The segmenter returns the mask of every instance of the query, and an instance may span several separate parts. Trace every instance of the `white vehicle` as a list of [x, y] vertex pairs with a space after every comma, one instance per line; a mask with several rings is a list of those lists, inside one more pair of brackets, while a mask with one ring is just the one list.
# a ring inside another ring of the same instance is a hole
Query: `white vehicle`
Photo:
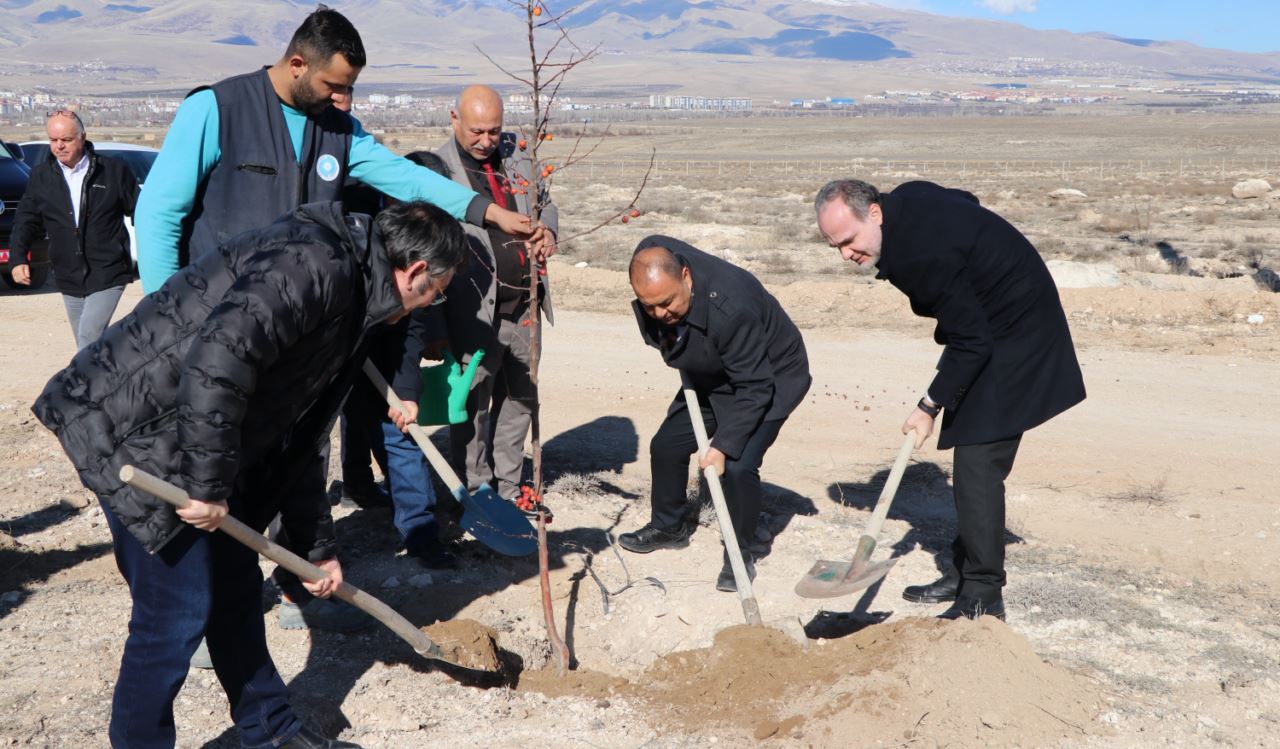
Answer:
[[[151, 147], [122, 143], [93, 141], [96, 153], [121, 160], [129, 166], [140, 186], [142, 186], [159, 151]], [[28, 167], [33, 168], [49, 157], [49, 142], [45, 141], [30, 141], [19, 143], [23, 158]], [[126, 224], [130, 240], [130, 253], [136, 267], [137, 261], [137, 248], [133, 219], [128, 218]]]

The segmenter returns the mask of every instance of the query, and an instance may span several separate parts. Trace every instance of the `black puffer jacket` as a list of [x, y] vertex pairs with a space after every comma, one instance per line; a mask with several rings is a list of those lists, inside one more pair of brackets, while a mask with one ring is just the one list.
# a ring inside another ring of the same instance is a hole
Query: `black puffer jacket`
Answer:
[[385, 250], [369, 229], [367, 216], [344, 217], [339, 203], [306, 204], [269, 227], [241, 235], [177, 273], [56, 375], [32, 408], [38, 418], [57, 435], [87, 487], [100, 496], [149, 551], [155, 552], [186, 527], [167, 504], [120, 483], [118, 470], [130, 463], [171, 481], [199, 500], [230, 500], [232, 514], [259, 530], [279, 511], [296, 549], [311, 549], [312, 560], [333, 556], [332, 519], [324, 494], [301, 496], [289, 491], [328, 430], [363, 361], [366, 333], [401, 307]]
[[[33, 244], [48, 235], [50, 261], [57, 289], [64, 294], [81, 297], [115, 286], [127, 285], [132, 279], [132, 264], [124, 217], [133, 215], [139, 189], [134, 175], [123, 161], [95, 154], [92, 142], [85, 142], [89, 163], [80, 194], [72, 196], [55, 156], [51, 152], [47, 160], [33, 168], [15, 217], [11, 240], [12, 258], [24, 259]], [[74, 218], [72, 199], [80, 204], [79, 223]], [[10, 267], [20, 264], [11, 258]]]

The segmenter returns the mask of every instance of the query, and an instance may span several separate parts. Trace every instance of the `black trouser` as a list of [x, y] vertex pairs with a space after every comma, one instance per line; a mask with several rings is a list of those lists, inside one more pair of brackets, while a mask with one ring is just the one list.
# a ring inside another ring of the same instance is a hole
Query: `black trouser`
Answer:
[[1011, 471], [1022, 436], [985, 444], [955, 446], [953, 483], [958, 522], [958, 536], [953, 543], [953, 560], [961, 581], [961, 594], [989, 601], [999, 595], [1006, 581], [1004, 566], [1005, 556], [1005, 480]]
[[[370, 461], [371, 449], [368, 433], [375, 429], [387, 411], [384, 403], [374, 401], [363, 393], [358, 393], [354, 391], [349, 395], [341, 413], [340, 426], [341, 471], [343, 484], [355, 487], [371, 485], [375, 483]], [[379, 468], [385, 477], [387, 473], [387, 467], [379, 460]], [[370, 388], [364, 383], [357, 383], [357, 387]]]
[[[652, 484], [651, 507], [651, 523], [657, 527], [669, 530], [683, 523], [686, 516], [686, 489], [691, 455], [699, 451], [687, 408], [681, 407], [666, 418], [655, 434], [650, 445]], [[727, 459], [725, 473], [721, 478], [731, 519], [741, 549], [746, 550], [754, 536], [762, 501], [759, 470], [766, 452], [775, 440], [785, 420], [763, 421], [751, 435], [738, 459]], [[714, 414], [709, 405], [703, 404], [701, 410], [709, 436], [714, 436], [717, 424]], [[678, 400], [683, 407], [682, 394]]]

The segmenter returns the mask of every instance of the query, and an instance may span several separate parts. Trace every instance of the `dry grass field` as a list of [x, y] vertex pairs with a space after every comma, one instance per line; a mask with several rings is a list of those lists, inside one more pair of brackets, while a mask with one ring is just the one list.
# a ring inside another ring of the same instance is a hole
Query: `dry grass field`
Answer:
[[[397, 550], [388, 512], [337, 510], [348, 576], [421, 623], [464, 616], [495, 628], [513, 666], [502, 682], [475, 683], [425, 666], [386, 631], [338, 635], [281, 630], [267, 601], [268, 640], [301, 709], [326, 730], [370, 747], [740, 747], [1249, 747], [1274, 747], [1279, 718], [1280, 508], [1274, 492], [1280, 433], [1270, 416], [1280, 375], [1280, 198], [1233, 198], [1232, 186], [1249, 177], [1280, 185], [1271, 117], [1194, 114], [960, 119], [765, 118], [619, 126], [582, 164], [555, 172], [564, 238], [603, 222], [629, 202], [656, 151], [636, 218], [566, 242], [550, 271], [558, 324], [547, 332], [542, 390], [556, 614], [580, 668], [563, 681], [547, 673], [534, 563], [497, 557], [466, 540], [461, 570], [428, 575]], [[1030, 236], [1055, 271], [1084, 369], [1089, 400], [1027, 436], [1008, 486], [1009, 621], [940, 626], [930, 618], [940, 608], [905, 603], [901, 587], [930, 579], [955, 528], [950, 496], [950, 454], [928, 446], [914, 455], [881, 538], [880, 556], [901, 558], [885, 582], [851, 600], [800, 600], [791, 589], [815, 559], [848, 558], [892, 463], [900, 424], [938, 359], [929, 324], [912, 316], [900, 293], [838, 259], [816, 236], [810, 201], [824, 180], [847, 174], [889, 187], [923, 178], [972, 191]], [[616, 556], [605, 535], [634, 529], [648, 519], [648, 441], [677, 388], [677, 378], [638, 340], [623, 268], [635, 243], [649, 233], [669, 233], [757, 272], [804, 331], [815, 383], [763, 465], [768, 497], [755, 552], [761, 556], [757, 593], [766, 619], [798, 619], [814, 642], [809, 649], [724, 628], [742, 621], [737, 600], [712, 590], [721, 555], [714, 524], [700, 529], [688, 550]], [[21, 746], [106, 746], [103, 733], [128, 613], [128, 594], [111, 564], [108, 533], [53, 439], [26, 410], [45, 381], [73, 352], [57, 295], [0, 293], [7, 345], [0, 396], [0, 642], [0, 743]], [[193, 672], [179, 697], [180, 747], [238, 747], [217, 682], [210, 672]], [[439, 131], [386, 134], [397, 151], [437, 145], [447, 136]], [[546, 153], [562, 161], [575, 142], [566, 125]]]

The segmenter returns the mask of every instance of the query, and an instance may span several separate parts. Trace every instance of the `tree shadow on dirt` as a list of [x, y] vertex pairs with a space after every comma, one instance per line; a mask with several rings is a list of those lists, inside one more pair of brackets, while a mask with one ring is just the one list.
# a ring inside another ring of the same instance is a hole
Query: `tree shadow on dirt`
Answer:
[[111, 551], [111, 543], [82, 544], [72, 549], [32, 550], [19, 541], [22, 536], [38, 533], [75, 516], [75, 511], [58, 502], [10, 520], [0, 521], [0, 593], [6, 596], [0, 603], [0, 619], [21, 605], [30, 593], [28, 585], [41, 583], [61, 571], [102, 556]]
[[[906, 468], [887, 518], [906, 522], [910, 526], [907, 532], [891, 546], [888, 556], [878, 547], [872, 558], [873, 562], [902, 557], [918, 548], [932, 554], [939, 575], [951, 568], [951, 544], [958, 530], [949, 473], [934, 462], [913, 462]], [[862, 592], [850, 612], [821, 611], [804, 627], [809, 636], [816, 639], [829, 639], [843, 637], [889, 618], [893, 611], [870, 611], [869, 607], [886, 581], [882, 579]], [[868, 517], [859, 521], [855, 534], [851, 534], [846, 560], [852, 557], [856, 544], [888, 478], [891, 469], [885, 468], [865, 482], [839, 482], [828, 486], [828, 498], [837, 505], [867, 511]], [[1023, 538], [1006, 530], [1005, 543], [1023, 543]], [[890, 586], [906, 587], [908, 581], [893, 581]], [[916, 581], [925, 584], [933, 580]]]
[[71, 549], [55, 549], [35, 551], [10, 541], [6, 537], [0, 545], [0, 591], [5, 597], [0, 600], [0, 620], [21, 605], [30, 594], [32, 585], [44, 582], [57, 573], [110, 553], [112, 549], [110, 542], [83, 544]]

